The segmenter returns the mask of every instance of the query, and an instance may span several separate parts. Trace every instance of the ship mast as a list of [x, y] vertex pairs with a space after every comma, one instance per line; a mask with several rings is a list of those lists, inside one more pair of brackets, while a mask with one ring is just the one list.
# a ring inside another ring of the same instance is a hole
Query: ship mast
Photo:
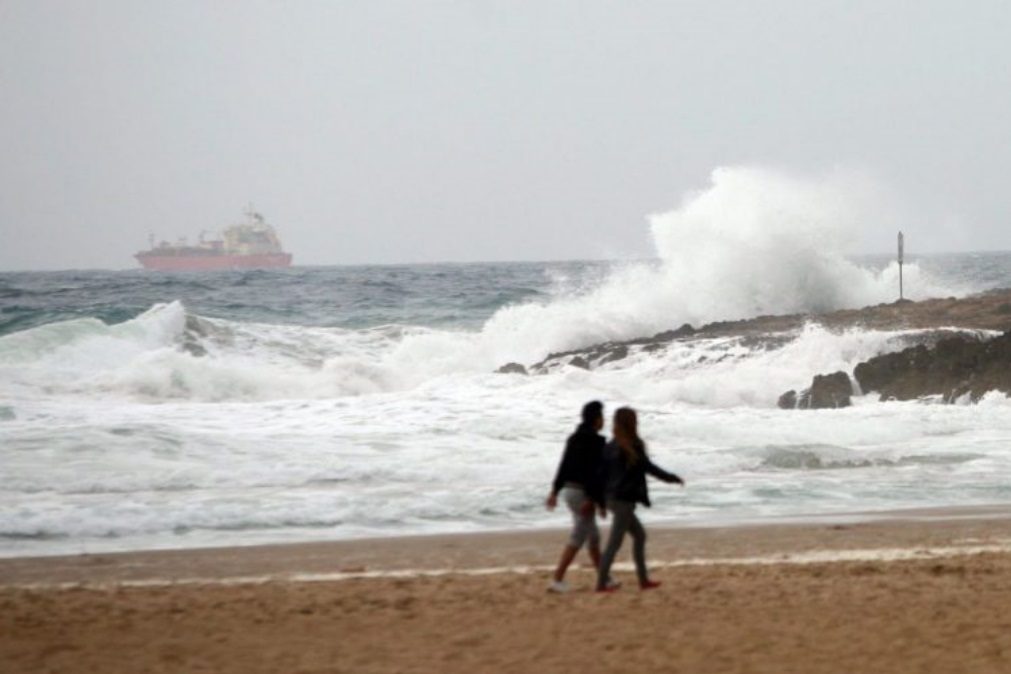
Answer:
[[264, 224], [264, 219], [262, 215], [256, 211], [252, 202], [248, 202], [245, 214], [247, 218], [251, 224]]

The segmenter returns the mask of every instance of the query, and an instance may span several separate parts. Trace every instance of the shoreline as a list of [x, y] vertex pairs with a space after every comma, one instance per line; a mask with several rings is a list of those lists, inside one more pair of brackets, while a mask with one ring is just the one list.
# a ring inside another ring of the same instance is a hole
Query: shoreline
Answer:
[[[739, 515], [694, 517], [664, 516], [654, 520], [652, 511], [645, 510], [646, 524], [658, 530], [673, 529], [727, 529], [784, 525], [854, 524], [884, 520], [918, 521], [935, 519], [984, 518], [1011, 518], [1011, 502], [993, 502], [980, 504], [889, 508], [881, 510], [855, 510], [821, 513], [781, 514], [744, 516]], [[62, 549], [51, 552], [7, 550], [0, 549], [0, 570], [6, 562], [18, 560], [108, 556], [208, 551], [229, 549], [270, 548], [307, 545], [354, 544], [358, 542], [410, 540], [434, 537], [459, 537], [501, 535], [543, 535], [553, 532], [562, 536], [569, 528], [563, 525], [535, 523], [525, 527], [520, 526], [459, 531], [410, 532], [367, 535], [344, 538], [330, 538], [322, 536], [273, 540], [211, 544], [199, 543], [183, 545], [174, 544], [131, 547], [105, 547], [103, 542], [97, 546], [93, 540], [83, 543], [82, 547], [94, 546], [93, 549], [74, 551]]]
[[[480, 532], [409, 535], [339, 540], [12, 557], [0, 558], [0, 587], [61, 587], [113, 585], [151, 585], [181, 583], [264, 582], [275, 580], [338, 580], [358, 578], [506, 572], [547, 573], [569, 530], [554, 527]], [[647, 559], [663, 568], [692, 564], [792, 562], [807, 555], [824, 562], [857, 558], [871, 560], [877, 550], [934, 550], [924, 556], [946, 556], [984, 545], [991, 552], [1011, 551], [1011, 503], [979, 506], [940, 507], [768, 518], [726, 523], [650, 522], [648, 510], [644, 522], [650, 535]], [[604, 521], [602, 534], [606, 536], [608, 522]]]

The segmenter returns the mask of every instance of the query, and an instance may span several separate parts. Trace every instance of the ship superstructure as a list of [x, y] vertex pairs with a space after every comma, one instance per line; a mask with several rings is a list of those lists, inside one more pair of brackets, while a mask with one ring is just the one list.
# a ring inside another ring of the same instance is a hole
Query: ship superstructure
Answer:
[[246, 222], [232, 225], [224, 229], [219, 238], [207, 240], [202, 234], [196, 245], [190, 245], [184, 237], [173, 244], [165, 240], [155, 245], [152, 235], [151, 248], [137, 253], [135, 257], [145, 268], [166, 271], [207, 270], [245, 268], [273, 268], [290, 266], [292, 257], [290, 253], [284, 252], [280, 241], [272, 226], [250, 206], [246, 212]]

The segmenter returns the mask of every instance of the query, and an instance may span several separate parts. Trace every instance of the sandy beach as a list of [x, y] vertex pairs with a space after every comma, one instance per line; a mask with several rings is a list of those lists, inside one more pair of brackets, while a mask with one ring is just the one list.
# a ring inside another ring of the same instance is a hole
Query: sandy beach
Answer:
[[549, 531], [418, 537], [309, 544], [0, 560], [0, 670], [7, 672], [785, 672], [1003, 672], [1011, 668], [1011, 522], [1009, 507], [885, 514], [870, 521], [693, 528], [651, 527], [648, 554], [660, 589], [640, 593], [627, 563], [618, 570], [625, 587], [610, 596], [591, 593], [592, 575], [584, 565], [569, 572], [573, 592], [555, 596], [544, 589], [564, 533]]

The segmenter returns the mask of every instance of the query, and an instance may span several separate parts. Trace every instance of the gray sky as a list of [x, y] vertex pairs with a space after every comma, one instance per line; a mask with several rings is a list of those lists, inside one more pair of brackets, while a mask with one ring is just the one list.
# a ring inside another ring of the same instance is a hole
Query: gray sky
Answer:
[[[770, 165], [802, 176], [840, 166], [867, 173], [900, 205], [911, 250], [1011, 250], [1011, 2], [847, 1], [537, 2], [232, 1], [0, 0], [0, 269], [129, 267], [152, 231], [165, 238], [214, 230], [238, 218], [249, 200], [277, 227], [296, 264], [331, 264], [626, 257], [652, 255], [646, 214], [675, 208], [686, 191], [706, 186], [713, 168], [729, 165]], [[891, 250], [894, 230], [863, 232], [862, 250]]]

